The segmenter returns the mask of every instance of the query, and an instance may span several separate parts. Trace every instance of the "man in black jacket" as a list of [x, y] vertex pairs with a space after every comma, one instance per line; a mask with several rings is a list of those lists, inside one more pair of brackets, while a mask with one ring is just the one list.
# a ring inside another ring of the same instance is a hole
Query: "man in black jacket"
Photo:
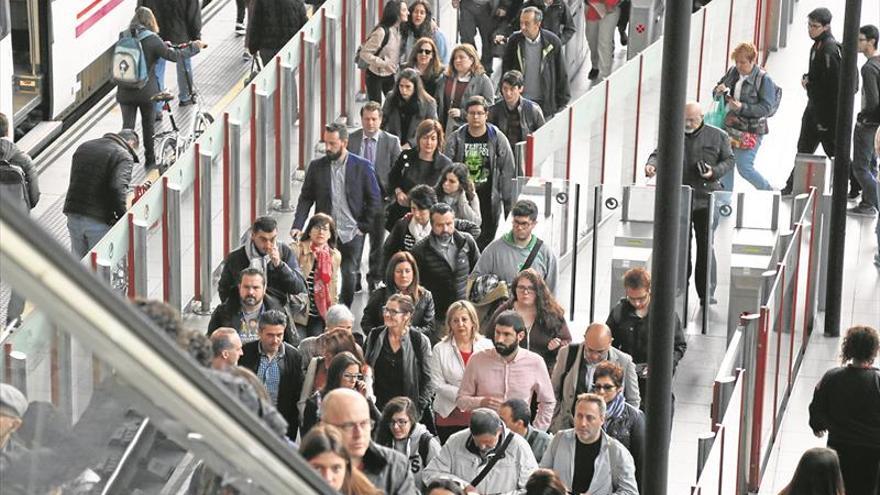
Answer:
[[534, 102], [522, 97], [524, 81], [522, 72], [515, 70], [511, 70], [504, 73], [501, 79], [501, 92], [502, 98], [497, 101], [489, 108], [488, 121], [498, 127], [507, 137], [513, 147], [517, 143], [525, 140], [527, 136], [545, 124], [545, 120], [541, 108]]
[[[643, 387], [648, 376], [647, 367], [648, 354], [650, 293], [651, 281], [650, 272], [641, 266], [628, 270], [624, 275], [623, 282], [626, 294], [612, 309], [606, 322], [611, 331], [613, 338], [612, 346], [632, 356], [638, 376], [640, 390], [647, 390]], [[673, 359], [673, 373], [687, 349], [687, 342], [677, 313], [675, 319]]]
[[115, 222], [125, 215], [133, 165], [138, 159], [136, 151], [139, 145], [139, 138], [136, 132], [130, 129], [124, 129], [118, 133], [109, 133], [100, 138], [84, 142], [76, 150], [73, 155], [68, 189], [63, 210], [66, 215], [72, 254], [81, 259], [107, 233]]
[[[808, 73], [802, 76], [801, 83], [807, 93], [808, 102], [803, 114], [797, 149], [798, 153], [814, 153], [820, 142], [826, 155], [830, 158], [834, 158], [836, 137], [837, 98], [841, 64], [841, 47], [832, 34], [830, 24], [833, 14], [825, 7], [815, 9], [808, 14], [808, 34], [814, 42], [810, 50]], [[782, 192], [783, 195], [792, 194], [794, 171], [792, 171]], [[851, 185], [856, 181], [851, 178]]]
[[[15, 175], [17, 181], [13, 186], [19, 195], [24, 195], [19, 203], [24, 210], [29, 211], [36, 206], [40, 198], [39, 175], [30, 157], [19, 149], [9, 137], [11, 131], [10, 122], [6, 115], [0, 112], [0, 160], [7, 162], [11, 166], [20, 169]], [[24, 308], [25, 300], [15, 292], [11, 290], [7, 308], [7, 317], [4, 324], [8, 324], [18, 319]], [[24, 174], [24, 190], [21, 189], [20, 174]]]
[[[566, 0], [525, 0], [520, 8], [533, 7], [538, 8], [543, 14], [543, 18], [542, 27], [557, 35], [563, 45], [567, 44], [570, 39], [576, 34], [576, 29], [570, 9]], [[513, 15], [506, 34], [508, 35], [521, 29], [519, 15], [521, 10]], [[503, 40], [499, 40], [498, 36], [504, 37], [500, 34], [496, 36], [496, 43]]]
[[453, 302], [467, 298], [465, 289], [468, 275], [476, 264], [479, 256], [479, 250], [473, 236], [455, 229], [455, 221], [453, 209], [445, 203], [438, 203], [431, 207], [431, 234], [417, 243], [411, 251], [418, 264], [422, 285], [433, 293], [438, 323], [445, 321], [446, 311]]
[[[236, 328], [242, 343], [247, 343], [258, 339], [258, 321], [261, 314], [270, 310], [284, 311], [284, 306], [275, 298], [265, 293], [266, 289], [265, 277], [262, 271], [257, 268], [249, 267], [242, 270], [239, 275], [238, 292], [238, 297], [229, 297], [214, 310], [209, 323], [207, 335], [211, 336], [216, 329], [223, 327]], [[290, 321], [285, 327], [284, 340], [291, 344], [295, 343]]]
[[237, 288], [240, 272], [248, 267], [256, 268], [266, 275], [267, 293], [283, 304], [287, 304], [291, 296], [306, 292], [305, 281], [297, 260], [290, 248], [285, 244], [278, 241], [277, 221], [273, 217], [265, 216], [256, 219], [252, 227], [250, 240], [243, 246], [227, 255], [218, 285], [218, 290], [221, 301], [226, 302], [229, 298], [238, 296]]
[[302, 0], [254, 0], [250, 5], [248, 15], [248, 23], [246, 39], [248, 51], [255, 57], [258, 53], [265, 64], [269, 64], [275, 56], [298, 31], [304, 26], [308, 19], [305, 6]]
[[537, 7], [524, 7], [520, 15], [520, 30], [512, 34], [507, 42], [502, 63], [502, 71], [519, 70], [524, 76], [524, 96], [540, 105], [544, 115], [548, 119], [567, 105], [570, 99], [569, 80], [561, 41], [554, 33], [542, 28], [543, 13]]
[[[163, 40], [173, 45], [178, 45], [201, 39], [202, 20], [201, 15], [201, 4], [199, 0], [142, 0], [138, 3], [149, 8], [153, 11], [160, 30], [158, 34]], [[192, 105], [195, 101], [192, 96], [192, 87], [193, 75], [190, 57], [182, 55], [176, 63], [176, 68], [179, 99], [179, 106]], [[159, 57], [154, 68], [160, 86], [160, 90], [164, 90], [165, 59]], [[161, 102], [156, 102], [156, 117], [161, 119]]]
[[[726, 132], [703, 122], [703, 115], [700, 103], [690, 102], [685, 105], [685, 117], [684, 158], [682, 184], [692, 187], [692, 200], [691, 225], [697, 239], [696, 268], [695, 283], [701, 306], [715, 302], [713, 296], [716, 277], [715, 271], [716, 263], [712, 263], [711, 268], [708, 299], [706, 295], [708, 259], [710, 255], [708, 237], [712, 213], [709, 208], [710, 193], [721, 189], [720, 180], [735, 165], [729, 138]], [[649, 157], [645, 169], [646, 176], [650, 178], [655, 175], [658, 166], [656, 149]], [[691, 253], [689, 248], [688, 253], [688, 279], [692, 272]]]
[[243, 354], [239, 361], [239, 365], [253, 371], [265, 386], [273, 403], [288, 423], [287, 436], [292, 440], [296, 439], [300, 420], [297, 405], [304, 379], [300, 353], [295, 347], [283, 341], [284, 330], [288, 323], [284, 311], [270, 310], [262, 313], [259, 320], [259, 339], [244, 345], [242, 349]]

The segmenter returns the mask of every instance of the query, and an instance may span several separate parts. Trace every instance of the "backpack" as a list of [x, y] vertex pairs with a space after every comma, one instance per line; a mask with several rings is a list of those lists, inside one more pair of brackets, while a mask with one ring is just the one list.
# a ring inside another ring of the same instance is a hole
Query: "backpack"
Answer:
[[431, 432], [425, 431], [419, 438], [417, 451], [418, 455], [418, 459], [411, 457], [410, 460], [410, 468], [412, 473], [415, 474], [419, 472], [427, 466], [428, 462], [428, 456], [430, 448], [430, 443], [435, 437]]
[[119, 87], [129, 89], [142, 89], [147, 83], [149, 79], [149, 68], [142, 45], [142, 41], [154, 33], [148, 30], [142, 30], [139, 34], [134, 29], [122, 33], [113, 50], [112, 65], [112, 79]]
[[565, 370], [562, 376], [565, 377], [568, 373], [577, 357], [581, 351], [581, 344], [570, 344], [567, 352]]
[[[781, 101], [782, 95], [782, 89], [779, 85], [775, 85], [776, 88], [774, 101], [771, 105], [770, 112], [767, 116], [767, 118], [772, 117], [777, 111], [779, 107]], [[756, 80], [755, 84], [759, 94], [767, 71], [759, 70]]]
[[20, 207], [23, 212], [29, 212], [31, 205], [27, 184], [27, 177], [23, 168], [4, 159], [0, 159], [0, 196], [8, 199], [12, 204]]
[[[383, 39], [378, 48], [373, 54], [378, 56], [378, 55], [385, 47], [389, 41], [390, 35], [390, 31], [386, 29], [381, 26], [377, 26], [373, 31], [374, 32], [378, 29], [383, 29], [384, 33]], [[361, 52], [363, 45], [357, 49], [355, 56], [355, 62], [358, 68], [364, 70], [368, 68], [368, 63], [361, 58]]]

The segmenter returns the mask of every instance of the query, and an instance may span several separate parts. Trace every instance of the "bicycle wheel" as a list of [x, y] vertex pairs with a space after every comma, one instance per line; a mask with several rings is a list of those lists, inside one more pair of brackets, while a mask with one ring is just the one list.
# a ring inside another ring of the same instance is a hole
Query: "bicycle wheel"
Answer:
[[214, 121], [214, 118], [207, 112], [200, 112], [195, 118], [193, 129], [193, 135], [194, 139], [198, 139], [207, 129]]
[[177, 158], [177, 138], [174, 136], [168, 136], [161, 139], [158, 147], [159, 153], [157, 162], [158, 162], [160, 170], [160, 174], [165, 174], [163, 173], [174, 164]]

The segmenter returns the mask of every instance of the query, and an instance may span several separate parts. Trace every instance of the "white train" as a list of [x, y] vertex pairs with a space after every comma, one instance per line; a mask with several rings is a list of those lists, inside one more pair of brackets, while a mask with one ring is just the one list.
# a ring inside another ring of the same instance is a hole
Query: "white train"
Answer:
[[63, 120], [108, 82], [110, 73], [109, 64], [112, 48], [121, 30], [129, 24], [138, 0], [0, 0], [0, 111], [11, 116], [16, 126], [29, 127], [42, 120]]

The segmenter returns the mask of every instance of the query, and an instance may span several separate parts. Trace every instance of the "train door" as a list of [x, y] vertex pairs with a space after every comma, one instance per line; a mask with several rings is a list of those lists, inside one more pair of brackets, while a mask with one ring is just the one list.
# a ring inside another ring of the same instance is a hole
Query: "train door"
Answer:
[[33, 112], [37, 121], [41, 120], [46, 96], [47, 75], [49, 70], [47, 35], [48, 31], [48, 0], [9, 0], [11, 16], [11, 36], [13, 71], [13, 80], [12, 84], [14, 120], [17, 126], [21, 125]]

